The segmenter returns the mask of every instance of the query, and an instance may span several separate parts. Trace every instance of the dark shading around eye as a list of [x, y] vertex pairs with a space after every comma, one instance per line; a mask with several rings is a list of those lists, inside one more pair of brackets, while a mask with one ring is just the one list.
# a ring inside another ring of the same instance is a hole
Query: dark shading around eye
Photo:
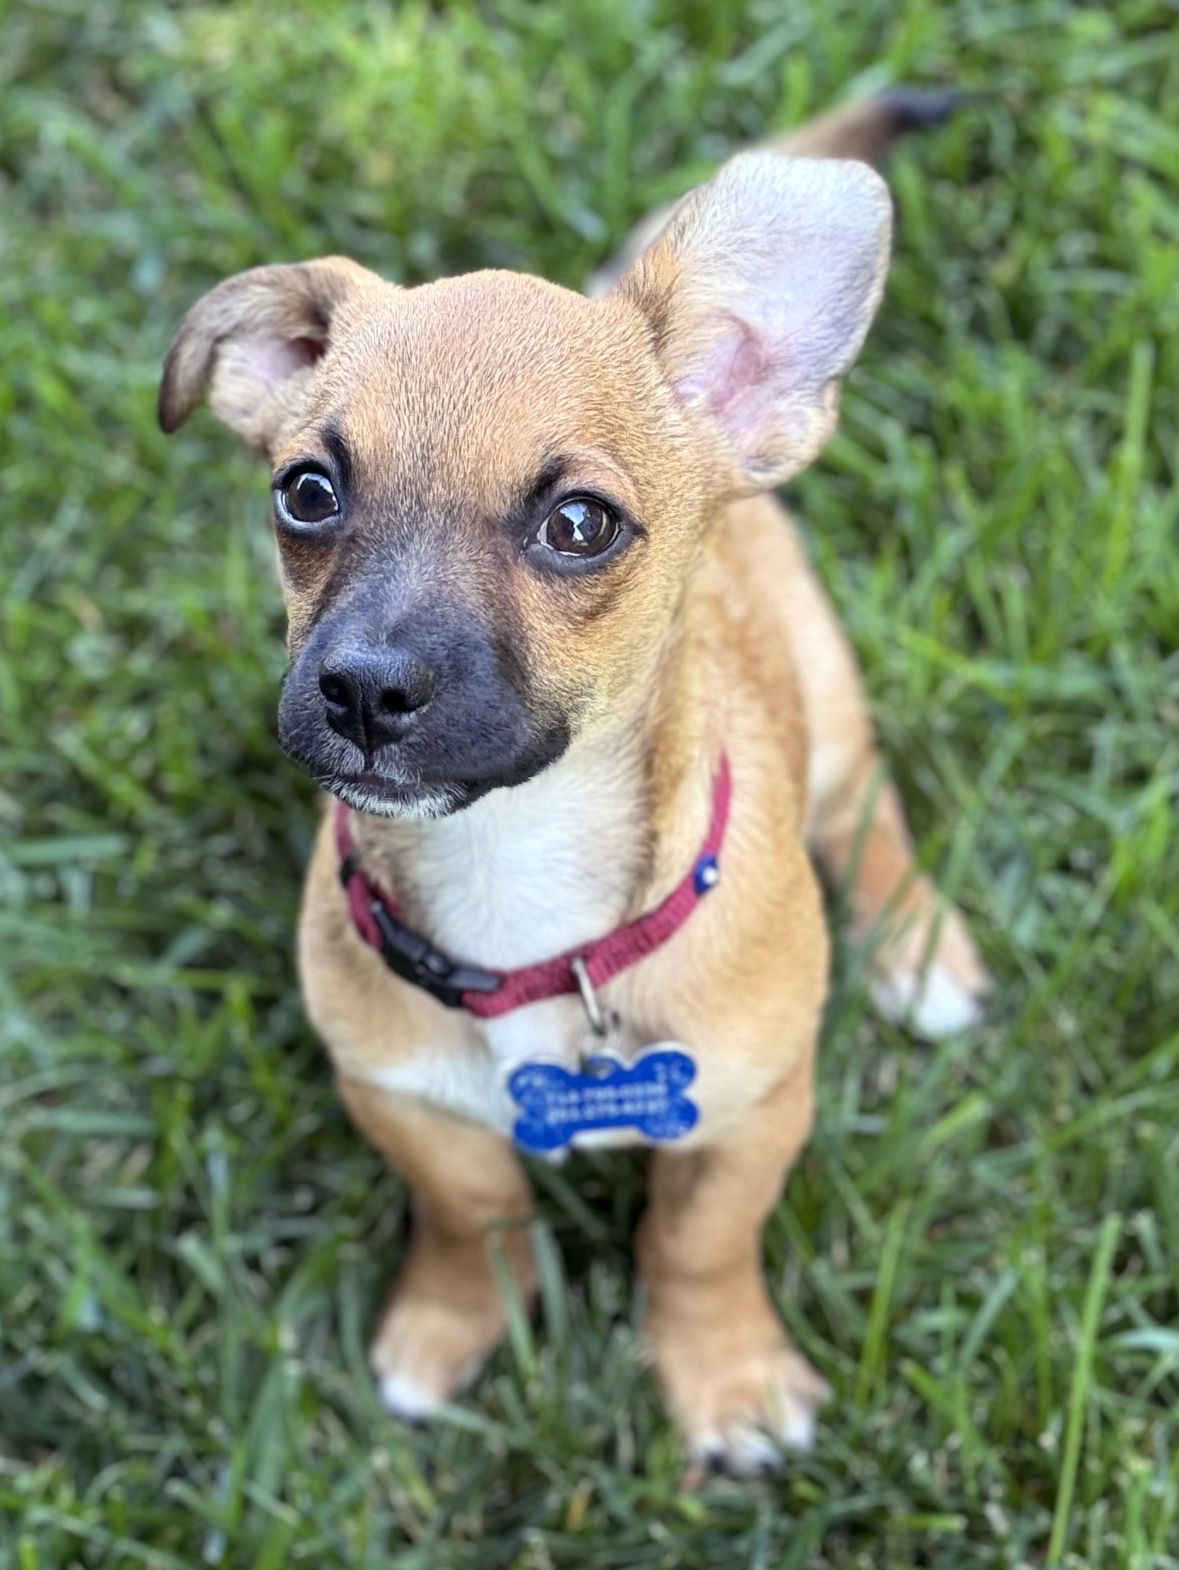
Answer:
[[329, 424], [321, 431], [321, 439], [324, 447], [331, 458], [342, 495], [346, 495], [351, 491], [353, 476], [353, 464], [351, 450], [347, 440], [337, 425]]

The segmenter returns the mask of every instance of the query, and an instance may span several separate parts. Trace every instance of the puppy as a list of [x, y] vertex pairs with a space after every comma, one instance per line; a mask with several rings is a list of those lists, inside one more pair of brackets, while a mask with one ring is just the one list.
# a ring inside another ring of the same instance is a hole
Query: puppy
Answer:
[[537, 1285], [527, 1226], [534, 1204], [519, 1149], [551, 1157], [590, 1143], [651, 1146], [649, 1204], [637, 1238], [650, 1357], [689, 1454], [745, 1472], [810, 1441], [825, 1384], [787, 1339], [762, 1277], [759, 1233], [812, 1126], [814, 1054], [827, 983], [828, 937], [811, 851], [846, 894], [854, 936], [879, 935], [872, 989], [882, 1010], [933, 1036], [971, 1023], [987, 979], [962, 922], [915, 869], [901, 805], [882, 773], [854, 660], [773, 490], [814, 459], [835, 426], [838, 384], [856, 357], [882, 293], [890, 242], [890, 197], [867, 163], [900, 128], [940, 113], [940, 100], [899, 93], [818, 123], [795, 141], [741, 154], [655, 222], [591, 299], [530, 276], [488, 271], [403, 289], [342, 258], [253, 269], [223, 282], [190, 310], [167, 356], [159, 404], [163, 429], [175, 431], [205, 392], [220, 418], [268, 457], [292, 662], [278, 712], [282, 745], [330, 794], [303, 901], [298, 953], [307, 1010], [330, 1051], [347, 1111], [413, 1191], [414, 1234], [371, 1354], [383, 1398], [395, 1413], [419, 1419], [472, 1380], [506, 1327], [494, 1253], [527, 1300]]

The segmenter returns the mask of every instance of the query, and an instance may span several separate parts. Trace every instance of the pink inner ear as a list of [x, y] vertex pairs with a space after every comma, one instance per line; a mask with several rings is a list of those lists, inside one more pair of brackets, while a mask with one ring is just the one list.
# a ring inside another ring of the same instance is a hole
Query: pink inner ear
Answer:
[[725, 312], [720, 329], [707, 345], [699, 351], [692, 375], [680, 381], [675, 388], [682, 402], [703, 404], [740, 450], [756, 435], [756, 427], [772, 405], [776, 390], [773, 357], [756, 331], [735, 315]]
[[253, 338], [247, 352], [250, 369], [269, 387], [276, 386], [296, 372], [314, 365], [323, 355], [325, 347], [323, 342], [308, 337], [286, 338]]

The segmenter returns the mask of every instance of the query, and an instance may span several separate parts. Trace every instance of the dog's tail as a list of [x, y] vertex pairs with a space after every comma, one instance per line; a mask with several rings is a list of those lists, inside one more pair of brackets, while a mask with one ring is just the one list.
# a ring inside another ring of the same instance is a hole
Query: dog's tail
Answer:
[[[896, 140], [907, 133], [941, 125], [962, 101], [963, 95], [951, 89], [929, 89], [899, 84], [873, 96], [830, 111], [798, 127], [755, 145], [763, 150], [794, 156], [858, 159], [879, 167]], [[587, 281], [587, 293], [598, 297], [608, 292], [631, 263], [654, 242], [678, 206], [675, 202], [650, 214], [639, 223], [616, 254]]]
[[765, 149], [795, 156], [860, 159], [879, 168], [895, 141], [907, 133], [942, 125], [960, 103], [964, 95], [954, 90], [899, 85], [872, 96], [838, 108], [760, 145]]

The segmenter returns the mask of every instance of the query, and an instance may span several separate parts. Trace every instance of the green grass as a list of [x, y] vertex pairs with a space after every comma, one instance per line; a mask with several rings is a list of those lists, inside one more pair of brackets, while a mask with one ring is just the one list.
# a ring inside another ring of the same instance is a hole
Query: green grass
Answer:
[[[1115, 4], [605, 0], [305, 8], [119, 0], [9, 1], [0, 21], [0, 967], [0, 1570], [279, 1570], [509, 1570], [1066, 1565], [1162, 1570], [1179, 1564], [1179, 840], [1173, 831], [1179, 750], [1179, 52], [1173, 6], [1141, 0]], [[906, 149], [893, 167], [902, 223], [887, 305], [849, 389], [841, 435], [793, 496], [857, 647], [926, 855], [969, 911], [999, 985], [990, 1022], [967, 1038], [927, 1050], [868, 1014], [853, 959], [842, 955], [822, 1057], [819, 1130], [766, 1234], [771, 1273], [790, 1325], [838, 1391], [815, 1453], [772, 1481], [677, 1493], [680, 1460], [635, 1347], [629, 1236], [641, 1198], [641, 1167], [628, 1159], [540, 1173], [547, 1268], [541, 1325], [520, 1324], [471, 1399], [424, 1435], [398, 1429], [379, 1412], [364, 1374], [364, 1345], [403, 1235], [402, 1190], [347, 1125], [293, 990], [290, 935], [313, 814], [310, 792], [272, 739], [282, 628], [265, 521], [265, 477], [206, 414], [169, 446], [152, 424], [156, 368], [182, 310], [215, 279], [243, 266], [340, 250], [404, 280], [492, 263], [577, 282], [644, 209], [702, 175], [725, 151], [859, 88], [893, 79], [959, 83], [983, 95], [946, 130]]]

